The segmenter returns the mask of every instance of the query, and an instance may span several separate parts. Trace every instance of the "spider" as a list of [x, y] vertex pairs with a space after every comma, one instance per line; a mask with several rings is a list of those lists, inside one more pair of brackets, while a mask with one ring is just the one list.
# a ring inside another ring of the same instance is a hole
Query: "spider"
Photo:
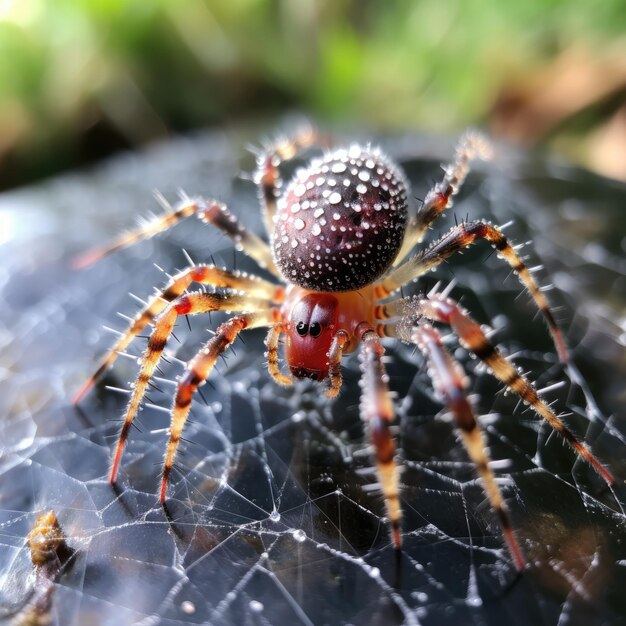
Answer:
[[[325, 146], [325, 152], [297, 171], [283, 191], [280, 166], [304, 150], [323, 143], [316, 132], [308, 128], [289, 138], [278, 138], [258, 152], [255, 178], [270, 245], [245, 228], [225, 205], [215, 200], [183, 198], [180, 203], [138, 230], [126, 234], [109, 247], [84, 255], [79, 264], [84, 265], [168, 228], [185, 217], [194, 216], [224, 232], [242, 250], [277, 280], [270, 280], [210, 264], [193, 264], [178, 273], [146, 304], [73, 399], [76, 404], [116, 358], [148, 324], [153, 328], [140, 364], [114, 454], [108, 481], [114, 484], [129, 430], [178, 317], [220, 310], [234, 313], [186, 366], [177, 383], [160, 488], [160, 501], [164, 504], [171, 470], [196, 389], [205, 383], [217, 360], [243, 330], [268, 327], [265, 343], [268, 372], [282, 386], [304, 378], [326, 383], [326, 395], [336, 397], [342, 385], [341, 363], [343, 356], [359, 350], [362, 387], [360, 409], [374, 452], [378, 481], [382, 492], [393, 545], [399, 550], [402, 541], [398, 467], [392, 431], [394, 412], [385, 369], [383, 338], [394, 338], [415, 345], [425, 357], [432, 384], [453, 417], [468, 454], [475, 465], [489, 501], [496, 514], [515, 567], [523, 571], [526, 561], [514, 535], [507, 507], [489, 465], [488, 453], [467, 393], [467, 380], [460, 364], [445, 346], [438, 326], [448, 326], [466, 349], [484, 362], [490, 372], [542, 417], [611, 486], [615, 479], [540, 397], [534, 385], [490, 342], [481, 327], [460, 304], [449, 297], [449, 290], [408, 297], [399, 297], [400, 289], [478, 240], [486, 240], [517, 275], [545, 319], [562, 363], [569, 359], [566, 345], [545, 297], [519, 255], [499, 227], [482, 220], [461, 222], [411, 257], [411, 253], [459, 191], [474, 158], [490, 158], [491, 146], [481, 134], [469, 130], [462, 136], [440, 182], [433, 185], [418, 210], [409, 215], [407, 182], [401, 169], [379, 149], [355, 144], [343, 148]], [[284, 333], [287, 372], [279, 366], [278, 345]], [[213, 292], [187, 290], [194, 283], [211, 286]]]

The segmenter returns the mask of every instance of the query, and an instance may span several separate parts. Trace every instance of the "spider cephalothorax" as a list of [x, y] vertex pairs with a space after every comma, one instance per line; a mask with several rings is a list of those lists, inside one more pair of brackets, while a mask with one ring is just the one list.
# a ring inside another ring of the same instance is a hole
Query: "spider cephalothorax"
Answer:
[[[308, 130], [292, 139], [280, 139], [259, 153], [257, 179], [270, 245], [245, 229], [221, 202], [184, 198], [179, 206], [104, 250], [84, 257], [88, 262], [165, 229], [183, 217], [195, 215], [231, 236], [235, 244], [274, 276], [275, 281], [207, 265], [192, 264], [173, 277], [164, 289], [153, 297], [105, 357], [99, 368], [76, 395], [76, 402], [146, 326], [153, 326], [127, 409], [109, 477], [114, 483], [130, 427], [178, 317], [218, 310], [235, 312], [187, 365], [187, 369], [178, 380], [160, 489], [161, 502], [165, 502], [168, 480], [195, 391], [207, 379], [217, 359], [245, 329], [267, 327], [267, 369], [279, 384], [291, 384], [294, 377], [328, 381], [326, 394], [333, 398], [342, 387], [341, 357], [360, 348], [362, 400], [360, 410], [372, 441], [380, 487], [384, 496], [394, 547], [401, 546], [399, 484], [391, 426], [395, 415], [383, 359], [382, 338], [395, 338], [415, 345], [427, 360], [433, 384], [452, 415], [471, 460], [475, 463], [489, 501], [496, 512], [515, 565], [522, 570], [525, 561], [513, 533], [504, 501], [489, 465], [483, 439], [466, 392], [466, 378], [460, 364], [447, 349], [435, 324], [447, 326], [458, 336], [462, 345], [485, 363], [491, 373], [538, 413], [611, 485], [614, 478], [541, 398], [532, 383], [491, 344], [480, 325], [444, 291], [404, 298], [397, 295], [402, 287], [478, 240], [486, 240], [514, 270], [546, 320], [561, 360], [568, 360], [566, 347], [546, 300], [526, 266], [499, 228], [481, 220], [459, 223], [427, 247], [410, 256], [437, 217], [447, 208], [466, 176], [470, 159], [487, 156], [489, 145], [478, 133], [466, 133], [459, 143], [454, 161], [444, 169], [444, 179], [433, 187], [419, 209], [408, 215], [406, 182], [400, 169], [379, 150], [357, 145], [330, 151], [297, 172], [281, 196], [280, 164], [316, 142], [318, 136]], [[288, 373], [280, 371], [278, 351], [280, 335], [286, 334], [285, 351]], [[213, 292], [187, 291], [193, 282], [214, 287]]]
[[327, 293], [320, 294], [310, 293], [297, 298], [294, 304], [287, 311], [288, 320], [286, 332], [286, 340], [285, 356], [291, 372], [296, 378], [310, 378], [321, 382], [328, 377], [328, 353], [338, 324], [339, 301], [333, 294]]

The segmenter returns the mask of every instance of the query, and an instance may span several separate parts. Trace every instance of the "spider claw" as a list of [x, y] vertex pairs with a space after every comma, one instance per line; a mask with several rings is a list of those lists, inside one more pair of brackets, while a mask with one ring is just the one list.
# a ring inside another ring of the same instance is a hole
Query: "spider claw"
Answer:
[[566, 364], [570, 362], [570, 357], [568, 349], [562, 336], [560, 332], [557, 328], [551, 329], [550, 328], [551, 332], [555, 345], [559, 359], [561, 363]]
[[514, 563], [516, 568], [519, 572], [523, 572], [526, 568], [527, 564], [520, 547], [513, 533], [511, 528], [507, 526], [504, 529], [504, 535], [509, 552], [513, 558]]
[[90, 390], [94, 384], [95, 380], [93, 377], [90, 377], [75, 393], [72, 399], [72, 404], [77, 405], [86, 395]]
[[402, 541], [401, 536], [400, 529], [398, 521], [394, 520], [391, 524], [392, 530], [392, 539], [394, 546], [395, 550], [400, 550], [402, 545]]
[[109, 484], [114, 484], [116, 481], [122, 454], [122, 448], [119, 444], [119, 439], [118, 442], [118, 447], [117, 445], [114, 458], [109, 475], [108, 480]]
[[107, 249], [101, 248], [97, 249], [94, 249], [78, 255], [71, 260], [71, 268], [76, 271], [79, 271], [88, 268], [107, 255]]
[[168, 468], [164, 468], [163, 477], [162, 475], [159, 498], [161, 505], [165, 505], [167, 491], [168, 479], [169, 472]]

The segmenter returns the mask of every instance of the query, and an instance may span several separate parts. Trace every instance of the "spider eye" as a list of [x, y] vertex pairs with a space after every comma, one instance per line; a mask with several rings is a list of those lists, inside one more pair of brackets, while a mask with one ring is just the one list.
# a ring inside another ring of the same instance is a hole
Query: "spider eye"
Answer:
[[318, 337], [321, 333], [321, 325], [317, 322], [315, 322], [310, 325], [310, 336], [314, 338]]
[[309, 329], [308, 324], [307, 324], [303, 322], [299, 322], [296, 326], [296, 330], [299, 335], [304, 337], [307, 333]]

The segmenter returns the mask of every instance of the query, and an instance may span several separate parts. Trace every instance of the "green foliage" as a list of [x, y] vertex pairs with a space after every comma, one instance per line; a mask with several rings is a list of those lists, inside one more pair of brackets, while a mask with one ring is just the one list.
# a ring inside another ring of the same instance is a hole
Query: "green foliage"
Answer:
[[573, 42], [584, 40], [599, 48], [625, 31], [626, 13], [622, 0], [605, 0], [592, 8], [587, 1], [541, 0], [507, 3], [490, 0], [421, 0], [184, 0], [0, 0], [0, 155], [30, 155], [54, 149], [53, 160], [61, 158], [58, 146], [70, 152], [89, 129], [102, 123], [130, 145], [196, 126], [223, 122], [237, 116], [253, 117], [289, 107], [303, 110], [317, 118], [381, 128], [457, 128], [483, 119], [498, 89], [513, 77], [525, 75]]

